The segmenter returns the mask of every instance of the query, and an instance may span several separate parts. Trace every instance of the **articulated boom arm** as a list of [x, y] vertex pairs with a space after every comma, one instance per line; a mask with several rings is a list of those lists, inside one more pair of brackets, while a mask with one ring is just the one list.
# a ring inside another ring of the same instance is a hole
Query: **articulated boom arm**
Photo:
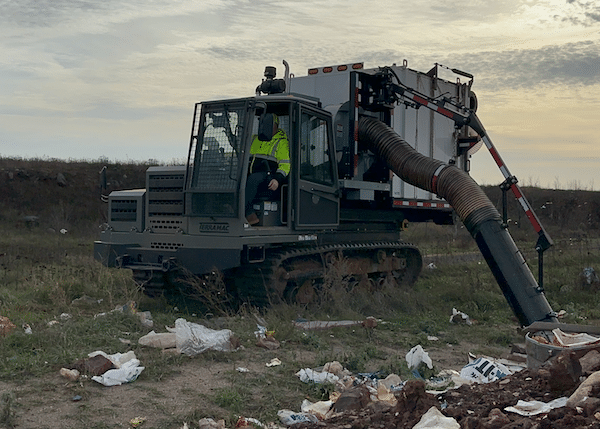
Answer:
[[[506, 180], [501, 186], [503, 190], [510, 189], [520, 204], [538, 235], [538, 239], [535, 248], [540, 254], [553, 245], [553, 241], [541, 224], [533, 209], [519, 188], [517, 178], [511, 174], [489, 137], [483, 125], [474, 111], [460, 105], [446, 98], [434, 99], [402, 84], [391, 70], [382, 69], [382, 76], [386, 77], [385, 91], [392, 100], [387, 100], [417, 108], [423, 106], [452, 120], [457, 127], [468, 125], [481, 137]], [[391, 82], [391, 73], [396, 77], [398, 84]]]

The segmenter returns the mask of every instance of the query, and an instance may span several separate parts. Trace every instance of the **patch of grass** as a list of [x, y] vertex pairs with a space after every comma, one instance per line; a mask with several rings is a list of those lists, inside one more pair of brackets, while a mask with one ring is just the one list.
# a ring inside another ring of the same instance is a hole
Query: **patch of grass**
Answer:
[[16, 400], [15, 395], [11, 392], [5, 392], [0, 395], [0, 423], [3, 427], [8, 428], [12, 428], [16, 426], [15, 412], [14, 408]]
[[245, 408], [248, 395], [247, 392], [242, 392], [243, 389], [231, 387], [217, 388], [213, 396], [214, 402], [219, 406], [235, 414], [239, 415], [244, 408]]

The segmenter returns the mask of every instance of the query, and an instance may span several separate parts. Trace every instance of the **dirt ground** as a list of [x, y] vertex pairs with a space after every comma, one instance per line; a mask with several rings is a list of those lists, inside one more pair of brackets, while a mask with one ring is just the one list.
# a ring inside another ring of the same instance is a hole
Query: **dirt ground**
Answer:
[[[275, 370], [290, 378], [302, 367], [309, 366], [317, 360], [315, 353], [282, 348], [273, 351], [255, 347], [248, 353], [241, 354], [229, 353], [225, 362], [209, 361], [199, 358], [186, 358], [160, 381], [150, 380], [143, 372], [135, 382], [117, 386], [107, 387], [90, 380], [70, 381], [60, 376], [58, 371], [41, 379], [18, 382], [0, 382], [0, 389], [2, 393], [0, 414], [11, 412], [10, 424], [3, 426], [26, 429], [81, 428], [102, 421], [106, 427], [132, 427], [131, 420], [137, 417], [144, 417], [143, 428], [173, 427], [173, 421], [180, 416], [186, 416], [200, 409], [200, 417], [211, 416], [211, 411], [218, 412], [214, 404], [205, 398], [217, 390], [231, 385], [231, 374], [238, 367], [248, 368], [248, 373], [239, 376], [249, 379], [262, 377]], [[464, 350], [472, 345], [448, 345], [448, 350], [431, 350], [430, 356], [439, 367], [460, 369], [468, 361]], [[266, 367], [265, 363], [274, 357], [278, 357], [284, 363], [277, 369]], [[189, 427], [194, 428], [197, 421], [187, 420]], [[294, 408], [298, 412], [301, 405], [299, 401]], [[183, 427], [183, 418], [178, 427]]]
[[[583, 370], [576, 355], [565, 353], [550, 364], [536, 370], [525, 369], [491, 383], [466, 385], [436, 396], [425, 392], [425, 382], [417, 380], [409, 381], [398, 396], [398, 403], [394, 407], [375, 403], [367, 407], [312, 425], [301, 425], [302, 428], [358, 429], [363, 428], [413, 428], [432, 406], [441, 410], [443, 415], [454, 418], [462, 429], [534, 429], [600, 428], [600, 400], [596, 397], [600, 391], [597, 387], [592, 390], [592, 396], [585, 401], [585, 405], [578, 408], [564, 407], [556, 408], [548, 412], [527, 417], [504, 410], [515, 405], [518, 400], [548, 402], [561, 397], [569, 397], [579, 387], [581, 382], [590, 373]], [[453, 426], [428, 426], [426, 427], [449, 428]]]
[[[120, 386], [106, 387], [92, 381], [68, 381], [56, 373], [39, 380], [23, 383], [0, 383], [2, 394], [2, 414], [7, 427], [26, 428], [60, 428], [103, 427], [134, 427], [131, 422], [137, 417], [144, 417], [141, 428], [182, 427], [186, 423], [192, 428], [196, 428], [200, 417], [209, 416], [215, 405], [205, 398], [216, 390], [232, 384], [226, 374], [241, 366], [249, 370], [243, 377], [260, 377], [273, 370], [264, 364], [277, 355], [284, 363], [278, 370], [291, 375], [299, 369], [285, 366], [293, 358], [283, 350], [257, 350], [238, 359], [234, 356], [226, 362], [210, 362], [195, 358], [186, 359], [161, 381], [150, 380], [142, 376], [134, 382]], [[394, 407], [381, 402], [373, 402], [318, 423], [294, 425], [299, 428], [320, 428], [349, 429], [372, 428], [413, 428], [431, 407], [436, 407], [446, 416], [454, 418], [463, 429], [564, 428], [600, 428], [600, 399], [595, 400], [579, 410], [565, 407], [531, 417], [526, 417], [506, 411], [505, 407], [514, 406], [518, 400], [547, 402], [560, 397], [571, 395], [591, 369], [582, 370], [577, 356], [566, 356], [561, 360], [535, 371], [526, 369], [491, 383], [466, 385], [435, 396], [425, 391], [425, 384], [418, 380], [410, 380], [401, 391], [394, 393], [399, 402]], [[431, 356], [436, 365], [459, 371], [465, 363], [465, 344], [432, 351]], [[294, 355], [294, 363], [315, 362], [314, 353], [307, 353], [301, 356]], [[197, 419], [173, 423], [180, 416], [193, 415]], [[13, 413], [9, 420], [5, 417], [7, 412]]]

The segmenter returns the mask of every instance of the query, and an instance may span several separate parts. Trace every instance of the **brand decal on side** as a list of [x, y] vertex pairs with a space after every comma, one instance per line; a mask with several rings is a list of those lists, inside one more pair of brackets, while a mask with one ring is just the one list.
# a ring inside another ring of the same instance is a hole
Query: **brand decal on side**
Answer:
[[299, 235], [298, 237], [298, 241], [313, 241], [317, 240], [317, 235]]
[[229, 223], [200, 223], [199, 226], [199, 231], [202, 232], [228, 232], [229, 227]]

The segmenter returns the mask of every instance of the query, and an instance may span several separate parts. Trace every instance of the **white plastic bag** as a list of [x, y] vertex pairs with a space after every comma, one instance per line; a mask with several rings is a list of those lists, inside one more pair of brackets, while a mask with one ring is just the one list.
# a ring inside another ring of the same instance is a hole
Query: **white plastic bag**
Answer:
[[109, 370], [100, 376], [93, 376], [91, 379], [106, 386], [113, 386], [135, 381], [137, 378], [145, 368], [140, 366], [140, 361], [137, 359], [132, 359], [122, 364], [121, 368]]
[[178, 318], [175, 322], [176, 346], [178, 351], [189, 356], [193, 356], [201, 353], [207, 350], [226, 351], [232, 351], [235, 349], [232, 344], [231, 340], [233, 333], [229, 329], [217, 330], [213, 330], [201, 325], [189, 322], [182, 318]]
[[407, 354], [406, 359], [408, 366], [411, 370], [415, 369], [419, 366], [421, 362], [425, 363], [429, 369], [432, 369], [433, 367], [432, 361], [427, 352], [425, 352], [421, 345], [417, 345], [410, 350]]

